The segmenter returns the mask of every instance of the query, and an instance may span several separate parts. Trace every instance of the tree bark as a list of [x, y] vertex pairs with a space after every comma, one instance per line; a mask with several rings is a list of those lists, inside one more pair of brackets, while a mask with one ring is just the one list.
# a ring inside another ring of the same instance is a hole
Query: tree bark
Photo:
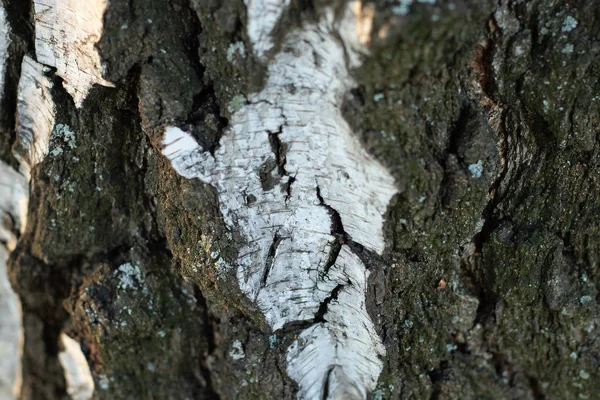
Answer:
[[299, 1], [295, 0], [2, 0], [0, 12], [0, 399], [267, 399], [507, 399], [594, 399], [600, 392], [600, 181], [600, 56], [600, 8], [588, 0]]

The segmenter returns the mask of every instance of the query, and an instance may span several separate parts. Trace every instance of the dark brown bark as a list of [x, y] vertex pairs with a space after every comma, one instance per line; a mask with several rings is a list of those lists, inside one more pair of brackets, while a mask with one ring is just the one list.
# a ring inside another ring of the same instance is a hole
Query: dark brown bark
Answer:
[[[400, 191], [390, 207], [385, 231], [388, 248], [382, 257], [352, 243], [371, 272], [367, 296], [369, 311], [387, 350], [385, 366], [374, 398], [594, 399], [600, 392], [600, 255], [600, 152], [598, 139], [600, 115], [600, 8], [592, 1], [541, 0], [523, 1], [437, 1], [434, 5], [416, 2], [405, 17], [393, 13], [400, 1], [377, 1], [372, 53], [355, 73], [357, 88], [347, 95], [344, 114], [368, 150], [392, 171]], [[22, 300], [25, 336], [23, 399], [67, 398], [65, 384], [58, 358], [58, 336], [62, 331], [79, 340], [95, 377], [95, 398], [212, 399], [294, 398], [298, 387], [286, 376], [285, 350], [304, 326], [292, 326], [270, 333], [259, 310], [239, 291], [234, 270], [219, 268], [218, 260], [234, 265], [239, 247], [237, 233], [229, 233], [221, 217], [215, 188], [177, 176], [160, 152], [160, 138], [167, 123], [186, 127], [206, 149], [214, 149], [228, 123], [228, 105], [261, 88], [267, 68], [251, 56], [227, 61], [227, 48], [241, 40], [249, 50], [243, 1], [159, 0], [111, 0], [106, 13], [104, 35], [97, 45], [114, 88], [94, 87], [80, 110], [76, 108], [58, 76], [52, 75], [58, 123], [68, 123], [77, 133], [77, 147], [60, 157], [48, 158], [35, 168], [27, 229], [11, 259], [11, 282]], [[16, 166], [10, 150], [15, 140], [16, 84], [23, 55], [34, 56], [31, 3], [3, 0], [13, 32], [0, 119], [0, 159]], [[275, 36], [316, 17], [324, 2], [293, 1], [275, 32]], [[139, 268], [141, 278], [123, 287], [123, 264]], [[245, 358], [233, 360], [234, 342], [241, 342]]]

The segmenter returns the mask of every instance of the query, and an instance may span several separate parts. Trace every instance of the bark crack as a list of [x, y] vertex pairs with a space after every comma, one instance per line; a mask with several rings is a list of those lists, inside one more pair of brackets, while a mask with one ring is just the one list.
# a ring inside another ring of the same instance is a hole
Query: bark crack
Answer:
[[345, 287], [354, 285], [349, 279], [343, 284], [338, 284], [320, 304], [318, 309], [313, 318], [308, 320], [296, 320], [287, 322], [279, 331], [284, 332], [302, 331], [316, 324], [320, 323], [327, 322], [326, 316], [329, 306], [333, 301], [338, 299], [340, 293]]
[[333, 301], [338, 299], [339, 294], [344, 287], [352, 284], [349, 280], [346, 284], [338, 284], [331, 292], [329, 296], [322, 301], [316, 314], [312, 321], [311, 325], [317, 323], [326, 322], [325, 316], [328, 310], [329, 304]]
[[452, 175], [448, 170], [449, 161], [452, 157], [456, 157], [460, 167], [466, 170], [463, 160], [459, 153], [459, 146], [465, 132], [470, 116], [470, 110], [469, 105], [463, 105], [451, 131], [450, 132], [446, 149], [439, 159], [439, 163], [444, 172], [438, 191], [436, 208], [446, 209], [449, 205], [451, 195], [450, 188], [452, 181]]
[[[480, 254], [485, 244], [499, 225], [500, 221], [495, 214], [496, 209], [505, 196], [501, 191], [501, 184], [505, 180], [508, 170], [508, 160], [509, 152], [508, 143], [509, 135], [506, 128], [507, 107], [494, 95], [497, 89], [493, 74], [493, 57], [496, 46], [492, 40], [487, 39], [475, 47], [469, 66], [469, 70], [472, 80], [471, 96], [478, 101], [486, 111], [488, 124], [498, 137], [500, 158], [500, 171], [490, 186], [489, 191], [488, 202], [482, 212], [483, 227], [471, 238], [472, 248], [464, 249], [466, 253], [461, 264], [464, 275], [475, 284], [479, 304], [473, 326], [479, 323], [483, 323], [491, 318], [495, 321], [495, 311], [498, 296], [492, 290], [495, 279], [494, 270], [479, 270], [480, 257], [476, 257], [473, 263], [469, 259], [475, 254]], [[493, 15], [489, 23], [495, 27]]]
[[343, 244], [348, 243], [351, 239], [344, 229], [340, 214], [333, 208], [327, 204], [325, 202], [321, 194], [321, 190], [318, 184], [316, 187], [316, 194], [321, 206], [326, 208], [331, 218], [331, 234], [335, 239], [333, 243], [331, 243], [331, 247], [327, 261], [323, 267], [322, 276], [327, 276], [331, 268], [335, 265]]
[[325, 380], [325, 384], [323, 386], [323, 392], [321, 398], [321, 400], [327, 400], [329, 397], [329, 391], [331, 383], [331, 381], [330, 383], [332, 373], [335, 367], [336, 366], [331, 366], [327, 371], [327, 372], [324, 379]]
[[23, 58], [26, 54], [34, 52], [34, 29], [30, 22], [33, 5], [31, 0], [15, 1], [4, 4], [7, 24], [10, 28], [9, 37], [10, 42], [7, 51], [5, 62], [4, 88], [0, 87], [0, 129], [8, 131], [6, 143], [4, 138], [0, 139], [0, 158], [17, 170], [19, 164], [13, 154], [13, 148], [17, 138], [16, 130], [17, 120], [18, 86], [20, 80]]
[[267, 280], [270, 273], [274, 265], [275, 257], [277, 249], [283, 239], [279, 234], [279, 230], [277, 230], [274, 235], [273, 240], [268, 252], [265, 263], [265, 266], [261, 280], [261, 286], [264, 287], [267, 285]]
[[[287, 180], [281, 184], [282, 189], [285, 193], [284, 201], [287, 205], [292, 193], [292, 185], [296, 180], [296, 174], [292, 175], [286, 170], [287, 159], [286, 157], [288, 149], [288, 145], [282, 142], [279, 135], [283, 133], [283, 127], [287, 124], [285, 123], [279, 126], [278, 130], [274, 132], [267, 130], [267, 132], [269, 139], [269, 143], [271, 150], [275, 157], [275, 165], [273, 168], [277, 168], [277, 175], [280, 180], [287, 176]], [[282, 113], [282, 116], [285, 120], [285, 117]], [[267, 172], [272, 172], [272, 169], [271, 170]]]
[[[229, 123], [228, 119], [221, 116], [221, 108], [216, 96], [215, 90], [213, 84], [207, 84], [201, 91], [194, 96], [193, 100], [192, 111], [188, 114], [186, 122], [182, 127], [183, 130], [191, 133], [194, 138], [201, 147], [203, 151], [207, 151], [214, 157], [224, 132]], [[204, 70], [201, 64], [195, 68], [198, 70], [198, 76], [204, 76]]]
[[279, 138], [279, 134], [283, 133], [283, 125], [280, 125], [278, 131], [275, 132], [267, 131], [269, 137], [269, 141], [271, 149], [276, 158], [277, 168], [278, 166], [278, 172], [280, 176], [288, 176], [285, 166], [287, 161], [286, 159], [287, 145], [282, 143]]
[[194, 290], [196, 299], [200, 306], [204, 311], [204, 326], [208, 341], [208, 349], [207, 354], [202, 363], [201, 368], [202, 375], [206, 383], [206, 389], [208, 397], [217, 400], [221, 400], [221, 395], [216, 391], [212, 377], [212, 373], [208, 359], [210, 357], [215, 353], [218, 347], [217, 330], [218, 322], [209, 310], [208, 302], [198, 286], [194, 286]]

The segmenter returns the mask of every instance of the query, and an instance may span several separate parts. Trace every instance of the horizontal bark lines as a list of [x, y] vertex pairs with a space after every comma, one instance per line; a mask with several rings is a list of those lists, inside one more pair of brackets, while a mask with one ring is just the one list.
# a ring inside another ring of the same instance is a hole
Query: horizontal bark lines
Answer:
[[80, 108], [92, 85], [99, 84], [106, 86], [113, 86], [103, 78], [100, 57], [95, 47], [102, 34], [104, 12], [107, 6], [107, 0], [35, 0], [34, 4], [36, 28], [35, 46], [38, 62], [57, 68], [57, 74], [65, 80], [64, 86], [67, 92], [72, 96], [76, 106]]

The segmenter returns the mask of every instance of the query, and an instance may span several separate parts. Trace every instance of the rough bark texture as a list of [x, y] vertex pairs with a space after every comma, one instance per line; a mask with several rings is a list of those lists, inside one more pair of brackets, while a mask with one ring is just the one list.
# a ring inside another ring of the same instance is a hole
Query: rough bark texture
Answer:
[[[397, 1], [379, 0], [372, 4], [375, 9], [369, 56], [352, 73], [357, 86], [345, 95], [344, 116], [369, 153], [392, 172], [398, 191], [388, 208], [384, 230], [386, 248], [381, 256], [338, 234], [370, 271], [366, 307], [387, 353], [377, 387], [369, 396], [376, 399], [499, 399], [596, 399], [600, 390], [600, 142], [600, 8], [591, 0], [477, 0]], [[56, 123], [75, 132], [75, 143], [56, 130], [50, 141], [50, 154], [33, 169], [27, 226], [9, 259], [9, 276], [22, 304], [24, 335], [22, 399], [67, 399], [65, 376], [59, 360], [61, 332], [79, 341], [95, 382], [94, 398], [213, 399], [295, 398], [299, 387], [286, 373], [286, 350], [307, 325], [299, 322], [272, 332], [259, 308], [240, 291], [234, 267], [243, 238], [224, 223], [215, 187], [179, 176], [161, 153], [164, 128], [174, 125], [191, 134], [203, 149], [215, 152], [234, 112], [263, 87], [273, 51], [261, 60], [254, 55], [247, 29], [246, 6], [242, 0], [111, 0], [105, 9], [103, 33], [96, 46], [105, 68], [102, 78], [115, 87], [94, 86], [78, 108], [55, 69], [48, 69]], [[0, 111], [0, 160], [15, 168], [17, 88], [24, 56], [35, 58], [33, 1], [2, 0], [11, 32]], [[280, 51], [285, 32], [319, 20], [327, 1], [291, 1], [272, 32], [274, 51]]]

